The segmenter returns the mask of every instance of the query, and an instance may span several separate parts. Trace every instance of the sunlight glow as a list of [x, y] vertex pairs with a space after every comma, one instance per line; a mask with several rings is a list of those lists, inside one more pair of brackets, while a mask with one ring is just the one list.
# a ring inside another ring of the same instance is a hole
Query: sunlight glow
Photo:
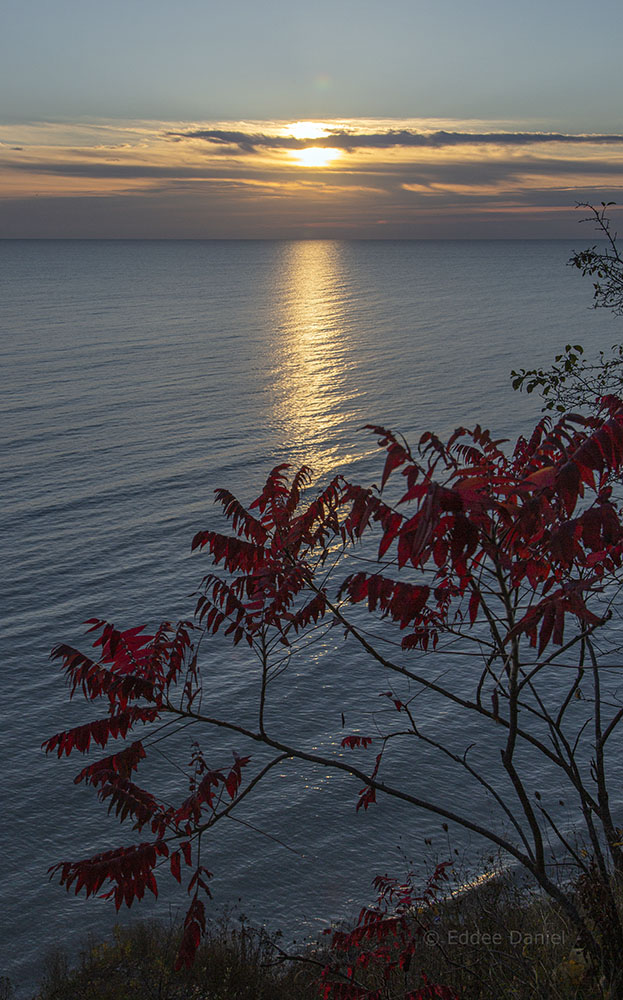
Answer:
[[291, 153], [299, 165], [309, 167], [325, 167], [334, 160], [342, 155], [342, 151], [336, 148], [310, 147]]
[[283, 260], [283, 295], [276, 305], [273, 325], [279, 336], [275, 341], [274, 378], [270, 398], [272, 410], [270, 425], [276, 429], [294, 464], [304, 460], [311, 465], [316, 475], [323, 475], [350, 459], [349, 436], [332, 437], [329, 429], [343, 428], [342, 415], [346, 406], [357, 407], [358, 385], [349, 376], [350, 339], [345, 306], [340, 292], [344, 278], [343, 251], [335, 241], [301, 240], [285, 244]]
[[320, 122], [304, 121], [298, 121], [287, 126], [286, 132], [297, 139], [314, 139], [322, 137], [326, 134], [328, 129], [326, 125]]

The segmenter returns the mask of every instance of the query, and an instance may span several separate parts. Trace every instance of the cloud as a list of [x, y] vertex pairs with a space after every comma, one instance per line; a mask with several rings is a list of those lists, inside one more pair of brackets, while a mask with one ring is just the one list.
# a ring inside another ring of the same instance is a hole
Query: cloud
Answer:
[[600, 134], [541, 132], [453, 132], [442, 130], [427, 132], [404, 129], [388, 129], [382, 132], [368, 133], [327, 127], [326, 135], [307, 139], [285, 134], [281, 135], [218, 129], [195, 129], [166, 133], [170, 137], [176, 139], [199, 139], [216, 146], [223, 145], [237, 147], [241, 152], [254, 153], [259, 149], [299, 150], [312, 147], [340, 149], [347, 152], [365, 149], [387, 150], [397, 148], [430, 148], [435, 149], [465, 145], [508, 146], [521, 147], [547, 144], [594, 145], [623, 144], [623, 134]]
[[[27, 235], [82, 234], [102, 234], [209, 237], [385, 236], [460, 235], [574, 235], [573, 204], [580, 201], [623, 200], [623, 135], [532, 131], [481, 122], [412, 121], [351, 120], [321, 124], [308, 139], [283, 122], [137, 123], [40, 124], [11, 128], [0, 126], [0, 199], [6, 233]], [[302, 162], [296, 152], [309, 147], [336, 148], [344, 153], [320, 170]], [[512, 221], [521, 215], [523, 230]]]
[[131, 164], [103, 162], [63, 162], [56, 160], [42, 160], [37, 162], [24, 161], [20, 162], [0, 161], [0, 166], [31, 174], [53, 174], [57, 176], [76, 177], [132, 179], [187, 178], [203, 179], [224, 176], [231, 172], [225, 168], [191, 167], [180, 165], [160, 166], [156, 164]]
[[193, 162], [126, 162], [116, 157], [113, 162], [87, 156], [66, 155], [62, 158], [0, 158], [0, 167], [23, 179], [17, 190], [23, 190], [28, 183], [42, 185], [40, 192], [52, 190], [56, 177], [59, 194], [67, 194], [71, 189], [104, 193], [122, 190], [152, 192], [159, 189], [190, 191], [194, 187], [197, 198], [206, 199], [208, 185], [213, 191], [252, 188], [271, 197], [298, 192], [300, 197], [308, 200], [314, 192], [323, 197], [330, 193], [334, 201], [359, 195], [374, 203], [386, 198], [398, 204], [404, 200], [401, 191], [408, 192], [408, 201], [451, 199], [455, 196], [464, 204], [470, 198], [480, 201], [486, 195], [492, 206], [510, 194], [535, 199], [540, 190], [549, 198], [554, 190], [564, 191], [567, 205], [590, 198], [592, 190], [616, 199], [623, 186], [620, 158], [591, 157], [588, 161], [580, 157], [560, 158], [532, 157], [524, 152], [520, 155], [492, 157], [449, 157], [394, 159], [387, 153], [384, 158], [357, 158], [332, 170], [304, 170], [288, 162], [275, 164], [260, 157], [228, 162], [199, 157]]

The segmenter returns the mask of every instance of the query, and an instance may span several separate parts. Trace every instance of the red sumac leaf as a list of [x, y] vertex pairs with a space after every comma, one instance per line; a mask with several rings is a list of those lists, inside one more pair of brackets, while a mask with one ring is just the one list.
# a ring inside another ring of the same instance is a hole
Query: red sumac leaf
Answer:
[[548, 644], [552, 635], [556, 621], [556, 609], [555, 604], [551, 603], [547, 605], [543, 614], [541, 628], [539, 636], [539, 643], [538, 652], [540, 656]]
[[181, 884], [181, 875], [180, 854], [179, 850], [172, 853], [170, 857], [170, 863], [171, 873], [176, 880]]
[[580, 490], [580, 482], [581, 480], [579, 468], [575, 462], [569, 460], [562, 468], [557, 476], [556, 485], [557, 490], [565, 506], [567, 514], [570, 516], [575, 508]]
[[372, 743], [372, 737], [364, 737], [356, 735], [352, 735], [343, 738], [340, 746], [352, 749], [362, 746], [364, 749]]
[[468, 608], [469, 619], [472, 626], [475, 623], [480, 605], [481, 597], [479, 590], [475, 588], [471, 592]]
[[203, 902], [195, 894], [184, 921], [184, 930], [175, 963], [175, 970], [179, 971], [182, 967], [190, 968], [194, 961], [196, 952], [199, 946], [202, 934], [205, 933], [205, 910]]
[[192, 862], [191, 843], [187, 841], [185, 841], [180, 844], [180, 848], [184, 857], [184, 859], [187, 865], [190, 866]]

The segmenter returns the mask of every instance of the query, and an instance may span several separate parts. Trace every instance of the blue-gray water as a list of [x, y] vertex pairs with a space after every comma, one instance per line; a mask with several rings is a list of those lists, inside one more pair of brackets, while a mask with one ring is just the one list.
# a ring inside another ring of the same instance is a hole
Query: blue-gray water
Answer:
[[[89, 792], [70, 783], [81, 761], [46, 759], [39, 749], [42, 739], [86, 715], [83, 705], [73, 704], [47, 654], [55, 642], [79, 640], [82, 621], [96, 614], [126, 626], [189, 614], [193, 602], [187, 597], [208, 567], [205, 557], [189, 555], [194, 532], [214, 522], [213, 489], [224, 485], [249, 501], [276, 462], [309, 463], [321, 479], [333, 470], [377, 479], [382, 461], [364, 423], [383, 423], [414, 438], [428, 428], [442, 434], [479, 421], [503, 437], [528, 429], [539, 410], [539, 399], [511, 392], [509, 369], [548, 361], [568, 341], [605, 348], [620, 337], [620, 320], [590, 310], [591, 284], [564, 265], [574, 246], [565, 242], [182, 242], [0, 241], [2, 396], [2, 824], [0, 828], [3, 930], [1, 971], [23, 988], [34, 985], [42, 953], [61, 940], [73, 945], [88, 930], [104, 930], [115, 920], [109, 904], [76, 899], [45, 879], [48, 864], [121, 843], [124, 837]], [[368, 898], [372, 874], [403, 871], [403, 857], [419, 853], [425, 833], [436, 837], [439, 825], [389, 805], [355, 815], [356, 790], [312, 772], [300, 783], [286, 773], [251, 813], [255, 830], [232, 823], [218, 833], [210, 860], [218, 903], [241, 900], [246, 913], [277, 926], [313, 929]], [[240, 656], [214, 655], [214, 697], [235, 712], [248, 710], [254, 691]], [[366, 688], [356, 658], [346, 647], [338, 663], [318, 661], [337, 705], [343, 676]], [[287, 710], [312, 737], [316, 721], [302, 672]]]

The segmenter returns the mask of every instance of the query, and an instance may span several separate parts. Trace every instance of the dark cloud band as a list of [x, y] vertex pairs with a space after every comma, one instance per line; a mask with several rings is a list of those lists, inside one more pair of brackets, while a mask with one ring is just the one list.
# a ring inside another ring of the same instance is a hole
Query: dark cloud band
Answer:
[[483, 145], [524, 146], [555, 143], [570, 144], [623, 144], [623, 134], [578, 134], [535, 132], [500, 132], [482, 133], [438, 131], [434, 132], [419, 132], [403, 129], [372, 133], [360, 133], [338, 129], [329, 131], [322, 137], [305, 139], [287, 135], [281, 136], [214, 129], [197, 129], [185, 131], [166, 133], [169, 137], [177, 139], [198, 139], [217, 146], [234, 146], [243, 152], [252, 153], [261, 148], [295, 150], [312, 147], [341, 149], [347, 151], [370, 148], [374, 149], [407, 148], [435, 148], [465, 145]]

